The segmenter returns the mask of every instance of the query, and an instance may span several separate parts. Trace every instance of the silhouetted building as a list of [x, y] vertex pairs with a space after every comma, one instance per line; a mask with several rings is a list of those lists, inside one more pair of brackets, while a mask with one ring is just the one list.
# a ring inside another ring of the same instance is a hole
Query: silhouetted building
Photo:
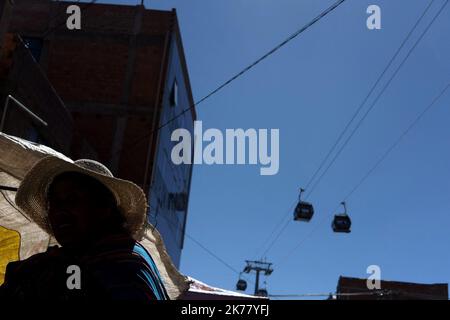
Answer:
[[[196, 118], [195, 111], [187, 112], [160, 130], [156, 130], [168, 120], [193, 104], [193, 100], [176, 11], [147, 10], [142, 6], [111, 5], [43, 0], [15, 0], [13, 6], [7, 4], [1, 12], [0, 35], [6, 31], [20, 37], [12, 53], [12, 63], [7, 59], [2, 61], [10, 65], [5, 68], [0, 94], [3, 102], [8, 93], [14, 95], [38, 115], [48, 122], [48, 129], [35, 126], [28, 118], [15, 109], [8, 116], [5, 132], [28, 139], [33, 135], [39, 137], [39, 142], [45, 143], [75, 159], [88, 157], [96, 159], [107, 165], [117, 177], [133, 181], [147, 191], [149, 198], [149, 218], [159, 229], [174, 263], [179, 267], [181, 252], [183, 246], [192, 169], [191, 165], [174, 165], [170, 159], [171, 149], [174, 143], [169, 140], [172, 130], [181, 127], [193, 132], [193, 124]], [[70, 30], [66, 27], [67, 7], [74, 3], [81, 8], [81, 30]]]
[[404, 282], [380, 280], [380, 289], [369, 290], [367, 286], [367, 279], [352, 278], [340, 276], [337, 288], [337, 299], [340, 300], [448, 300], [448, 284], [423, 284]]

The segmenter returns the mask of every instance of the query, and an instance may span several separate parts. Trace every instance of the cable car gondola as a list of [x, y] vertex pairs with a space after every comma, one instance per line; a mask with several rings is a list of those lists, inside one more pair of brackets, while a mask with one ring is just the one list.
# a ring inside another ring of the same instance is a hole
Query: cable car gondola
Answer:
[[339, 233], [350, 233], [351, 221], [350, 217], [347, 214], [346, 203], [342, 201], [341, 205], [342, 204], [344, 208], [344, 213], [338, 214], [335, 215], [332, 224], [332, 228], [334, 232]]
[[261, 288], [263, 289], [259, 289], [256, 294], [257, 296], [264, 297], [268, 297], [268, 293], [267, 289]]
[[302, 221], [309, 222], [313, 216], [314, 212], [314, 208], [312, 204], [307, 202], [301, 201], [301, 197], [302, 193], [306, 190], [300, 188], [300, 193], [298, 203], [295, 209], [294, 214], [294, 220], [297, 221]]
[[247, 282], [245, 280], [241, 279], [241, 274], [240, 277], [236, 285], [236, 290], [241, 291], [245, 291], [247, 288]]
[[240, 291], [245, 291], [247, 287], [247, 282], [245, 280], [241, 279], [239, 279], [236, 285], [236, 289]]

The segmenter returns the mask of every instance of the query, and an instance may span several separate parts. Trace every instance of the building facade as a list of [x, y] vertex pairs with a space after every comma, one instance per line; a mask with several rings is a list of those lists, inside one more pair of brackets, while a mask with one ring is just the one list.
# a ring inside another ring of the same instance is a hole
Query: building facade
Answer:
[[[158, 126], [159, 130], [158, 142], [153, 169], [153, 177], [149, 195], [150, 203], [150, 209], [153, 213], [151, 222], [156, 225], [163, 235], [171, 235], [163, 238], [169, 251], [173, 248], [182, 248], [184, 244], [184, 236], [187, 218], [187, 212], [192, 172], [192, 165], [183, 164], [175, 165], [171, 159], [171, 151], [175, 143], [171, 141], [171, 133], [178, 128], [184, 128], [190, 131], [193, 137], [195, 113], [184, 111], [194, 104], [190, 92], [189, 79], [183, 76], [183, 61], [181, 57], [180, 37], [173, 37], [169, 42], [170, 50], [165, 87], [170, 89], [165, 91], [162, 100], [162, 112]], [[180, 260], [180, 250], [171, 251], [171, 255], [175, 262]], [[174, 121], [168, 121], [177, 117]]]
[[[68, 131], [77, 133], [65, 139], [67, 145], [56, 149], [75, 159], [85, 157], [89, 148], [89, 156], [100, 161], [109, 167], [115, 176], [135, 182], [147, 192], [149, 200], [149, 219], [160, 231], [175, 265], [179, 266], [184, 237], [192, 169], [191, 165], [174, 165], [169, 157], [173, 143], [170, 139], [171, 131], [179, 127], [192, 131], [196, 115], [194, 110], [185, 113], [170, 124], [159, 129], [168, 120], [193, 104], [193, 100], [176, 11], [149, 10], [142, 6], [110, 5], [44, 0], [15, 0], [9, 20], [8, 32], [20, 37], [35, 61], [68, 112], [72, 127], [60, 124]], [[69, 30], [66, 25], [67, 9], [71, 5], [78, 5], [81, 10], [81, 30]], [[58, 129], [53, 134], [59, 136]], [[11, 123], [21, 122], [17, 119]]]
[[422, 284], [405, 282], [380, 280], [380, 289], [376, 290], [369, 290], [367, 286], [367, 279], [364, 279], [345, 277], [340, 276], [337, 288], [337, 299], [340, 300], [448, 300], [448, 284], [443, 283], [435, 284]]

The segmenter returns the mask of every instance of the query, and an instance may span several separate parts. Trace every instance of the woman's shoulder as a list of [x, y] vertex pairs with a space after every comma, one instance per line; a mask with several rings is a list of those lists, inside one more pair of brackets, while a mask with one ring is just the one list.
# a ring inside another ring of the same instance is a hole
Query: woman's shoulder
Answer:
[[12, 262], [8, 263], [6, 270], [6, 274], [11, 273], [28, 273], [34, 269], [40, 269], [45, 268], [45, 265], [51, 263], [53, 259], [60, 257], [61, 252], [59, 247], [55, 246], [48, 248], [46, 252], [38, 253], [31, 256], [26, 259]]

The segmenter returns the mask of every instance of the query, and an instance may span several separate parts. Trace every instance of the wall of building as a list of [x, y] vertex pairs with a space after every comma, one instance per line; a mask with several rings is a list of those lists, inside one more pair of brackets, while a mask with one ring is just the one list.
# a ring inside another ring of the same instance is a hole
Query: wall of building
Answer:
[[30, 116], [11, 101], [8, 106], [5, 121], [4, 132], [36, 142], [45, 144], [67, 155], [70, 155], [70, 147], [73, 135], [73, 122], [70, 114], [62, 101], [33, 57], [20, 38], [9, 34], [3, 43], [9, 43], [9, 47], [4, 47], [5, 53], [0, 63], [5, 65], [3, 75], [0, 80], [0, 114], [3, 115], [7, 95], [11, 95], [23, 104], [35, 114], [46, 122], [49, 126], [44, 126], [38, 122], [33, 120]]
[[[175, 265], [179, 267], [184, 240], [188, 205], [188, 198], [191, 181], [192, 165], [187, 164], [175, 165], [171, 159], [171, 151], [176, 142], [171, 142], [171, 133], [178, 128], [184, 128], [189, 130], [193, 136], [193, 125], [195, 113], [187, 112], [166, 126], [159, 131], [158, 146], [149, 198], [150, 214], [150, 221], [155, 224], [162, 235], [168, 251], [174, 261]], [[165, 124], [169, 120], [178, 115], [192, 104], [192, 98], [189, 87], [189, 83], [184, 76], [179, 44], [176, 33], [174, 33], [170, 43], [170, 54], [164, 93], [162, 103], [163, 107], [159, 125]], [[171, 97], [175, 80], [178, 88], [178, 104], [173, 106]]]
[[448, 284], [443, 283], [431, 284], [424, 284], [404, 282], [394, 281], [390, 281], [380, 280], [380, 292], [373, 290], [369, 290], [367, 287], [367, 279], [352, 278], [340, 276], [337, 288], [337, 293], [343, 295], [338, 295], [338, 300], [448, 300]]
[[[80, 4], [82, 11], [81, 30], [68, 30], [65, 26], [66, 8], [75, 2], [57, 2], [46, 0], [16, 0], [9, 30], [19, 34], [32, 43], [36, 60], [71, 114], [75, 132], [70, 157], [81, 158], [86, 151], [85, 145], [82, 141], [86, 139], [92, 147], [97, 159], [107, 165], [117, 177], [130, 180], [141, 186], [149, 194], [150, 207], [160, 207], [168, 221], [158, 220], [158, 226], [175, 264], [179, 266], [187, 213], [187, 205], [180, 209], [179, 199], [188, 198], [192, 168], [188, 166], [174, 166], [170, 160], [171, 143], [169, 130], [179, 126], [192, 129], [195, 112], [188, 113], [160, 132], [155, 132], [155, 127], [192, 103], [192, 95], [175, 11], [146, 10], [143, 6], [133, 6], [98, 4], [92, 5]], [[179, 88], [179, 105], [173, 108], [168, 105], [171, 86], [176, 77]]]
[[[64, 26], [56, 29], [50, 37], [42, 58], [47, 69], [48, 76], [72, 113], [74, 118], [76, 128], [89, 139], [99, 155], [99, 160], [108, 165], [115, 175], [133, 181], [146, 189], [149, 185], [148, 166], [152, 165], [148, 158], [153, 138], [151, 134], [157, 107], [157, 98], [160, 85], [160, 69], [164, 59], [165, 38], [170, 26], [171, 12], [149, 11], [139, 6], [123, 6], [98, 4], [82, 11], [82, 31], [68, 31]], [[64, 3], [52, 9], [53, 15], [65, 17], [65, 9], [68, 4]]]

